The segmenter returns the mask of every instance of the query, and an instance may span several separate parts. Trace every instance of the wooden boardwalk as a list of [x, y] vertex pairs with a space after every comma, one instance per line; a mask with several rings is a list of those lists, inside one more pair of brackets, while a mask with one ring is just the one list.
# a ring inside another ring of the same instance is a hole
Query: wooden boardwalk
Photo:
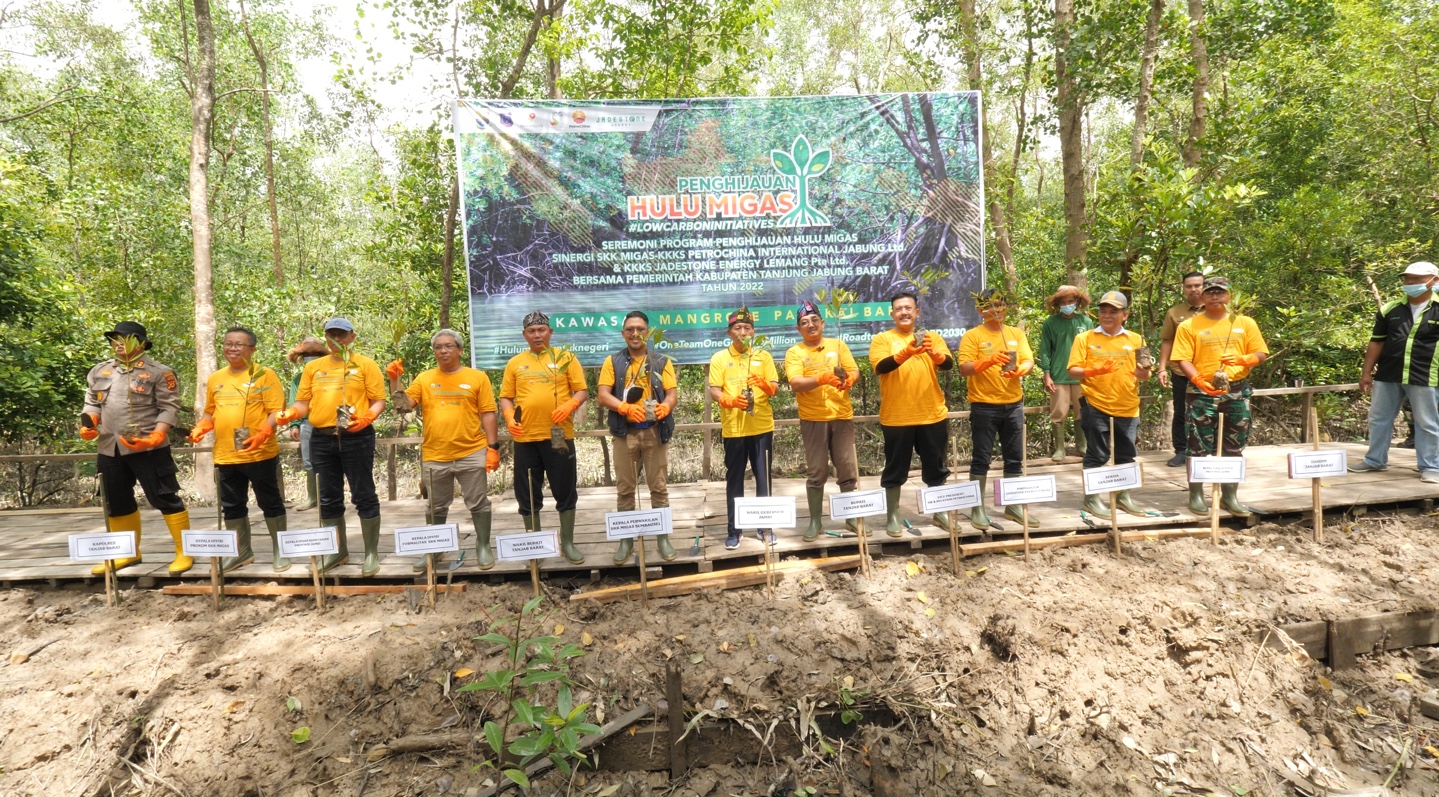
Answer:
[[[98, 508], [23, 510], [0, 512], [0, 583], [102, 581], [89, 575], [90, 566], [68, 560], [67, 534], [104, 531], [103, 519]], [[672, 562], [662, 562], [648, 539], [646, 564], [675, 574], [761, 561], [764, 547], [750, 531], [736, 550], [725, 550], [725, 499], [723, 482], [670, 484], [670, 498], [675, 530], [672, 541], [680, 556]], [[1413, 450], [1392, 449], [1390, 470], [1380, 473], [1350, 474], [1325, 481], [1324, 501], [1327, 509], [1407, 504], [1439, 498], [1439, 486], [1419, 482]], [[1264, 515], [1297, 515], [1312, 509], [1310, 480], [1288, 480], [1286, 455], [1310, 447], [1252, 447], [1247, 453], [1249, 482], [1241, 488], [1241, 499]], [[588, 579], [604, 571], [637, 574], [636, 556], [620, 567], [611, 562], [615, 544], [604, 539], [603, 513], [613, 508], [613, 487], [581, 488], [576, 540], [587, 562], [575, 566], [562, 559], [543, 560], [542, 572]], [[1166, 452], [1142, 453], [1146, 485], [1135, 493], [1141, 504], [1157, 511], [1154, 517], [1119, 516], [1123, 529], [1166, 528], [1207, 524], [1207, 518], [1187, 512], [1184, 470], [1165, 467]], [[1053, 504], [1031, 505], [1031, 516], [1042, 524], [1034, 536], [1108, 530], [1108, 521], [1095, 520], [1096, 528], [1081, 517], [1082, 480], [1078, 461], [1057, 465], [1046, 459], [1031, 462], [1030, 474], [1054, 473], [1060, 498]], [[796, 497], [800, 528], [778, 530], [780, 555], [837, 555], [856, 552], [856, 539], [823, 535], [808, 544], [800, 538], [807, 516], [803, 479], [778, 479], [774, 494]], [[870, 539], [871, 553], [900, 553], [931, 545], [947, 547], [948, 534], [917, 512], [918, 476], [913, 476], [902, 492], [903, 514], [915, 527], [899, 539], [887, 537], [881, 527]], [[382, 502], [381, 580], [412, 580], [411, 558], [394, 555], [392, 528], [424, 524], [424, 504], [417, 498]], [[149, 508], [142, 509], [144, 563], [121, 572], [124, 581], [138, 580], [140, 586], [179, 582], [165, 571], [174, 547], [158, 514]], [[309, 581], [308, 569], [300, 562], [282, 575], [270, 570], [270, 541], [257, 508], [251, 507], [256, 562], [228, 576], [227, 581]], [[457, 498], [449, 518], [460, 526], [462, 548], [468, 549], [454, 578], [524, 573], [523, 563], [502, 563], [482, 574], [474, 565], [474, 535], [467, 511]], [[362, 547], [358, 520], [351, 510], [346, 521], [351, 563], [331, 572], [342, 582], [358, 582]], [[493, 496], [495, 536], [523, 532], [513, 495]], [[193, 528], [217, 528], [215, 508], [197, 507], [190, 512]], [[319, 525], [313, 510], [289, 513], [291, 530]], [[183, 581], [208, 580], [209, 560], [201, 558]], [[1345, 448], [1351, 464], [1364, 456], [1362, 444], [1325, 444], [1325, 448]], [[1019, 535], [1019, 526], [991, 510], [1004, 529], [993, 536]], [[558, 527], [552, 503], [541, 511], [545, 530]], [[861, 490], [878, 488], [878, 475], [861, 478]], [[980, 539], [961, 513], [965, 540]], [[826, 520], [825, 529], [840, 532], [844, 524]], [[648, 507], [647, 495], [641, 484], [641, 507]]]

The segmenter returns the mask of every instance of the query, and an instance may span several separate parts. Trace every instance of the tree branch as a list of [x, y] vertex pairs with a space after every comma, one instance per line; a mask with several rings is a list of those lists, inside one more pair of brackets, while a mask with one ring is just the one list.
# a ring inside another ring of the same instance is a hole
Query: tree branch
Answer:
[[99, 95], [81, 95], [63, 96], [66, 92], [74, 91], [76, 87], [67, 87], [58, 95], [27, 111], [7, 117], [0, 117], [0, 124], [16, 121], [39, 113], [57, 104], [79, 100], [95, 98]]

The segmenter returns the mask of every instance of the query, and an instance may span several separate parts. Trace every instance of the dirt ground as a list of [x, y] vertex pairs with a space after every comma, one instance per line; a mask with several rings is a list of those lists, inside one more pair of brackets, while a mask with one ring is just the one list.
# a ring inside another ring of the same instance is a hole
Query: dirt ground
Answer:
[[[549, 583], [545, 628], [586, 651], [572, 666], [580, 698], [592, 702], [599, 721], [611, 720], [643, 701], [662, 708], [666, 663], [682, 664], [686, 709], [742, 720], [755, 731], [729, 763], [695, 768], [675, 782], [665, 773], [589, 772], [537, 781], [534, 794], [644, 795], [1193, 794], [1197, 795], [1380, 794], [1439, 794], [1439, 724], [1419, 714], [1418, 702], [1439, 687], [1439, 666], [1424, 648], [1360, 657], [1358, 668], [1336, 674], [1298, 654], [1259, 645], [1275, 624], [1434, 608], [1439, 588], [1436, 517], [1371, 515], [1353, 524], [1333, 522], [1322, 548], [1308, 540], [1308, 527], [1264, 525], [1214, 544], [1188, 539], [1127, 545], [1122, 561], [1098, 546], [967, 560], [956, 576], [945, 552], [880, 560], [872, 578], [837, 572], [783, 581], [771, 603], [761, 587], [655, 600], [647, 613], [637, 603], [575, 605], [564, 582]], [[441, 597], [437, 611], [412, 610], [404, 596], [336, 598], [324, 616], [307, 599], [230, 598], [217, 616], [207, 599], [127, 591], [119, 609], [106, 609], [102, 596], [44, 588], [0, 591], [0, 652], [45, 648], [0, 664], [0, 795], [476, 795], [497, 777], [478, 745], [366, 761], [373, 748], [408, 735], [473, 730], [499, 709], [490, 697], [456, 688], [503, 664], [491, 643], [475, 641], [493, 619], [520, 611], [529, 583], [475, 584], [465, 593]], [[836, 710], [843, 697], [864, 714], [853, 736], [824, 750], [812, 733], [798, 753], [776, 754], [772, 729], [794, 727], [803, 712]], [[707, 715], [696, 724], [700, 746], [719, 722]]]

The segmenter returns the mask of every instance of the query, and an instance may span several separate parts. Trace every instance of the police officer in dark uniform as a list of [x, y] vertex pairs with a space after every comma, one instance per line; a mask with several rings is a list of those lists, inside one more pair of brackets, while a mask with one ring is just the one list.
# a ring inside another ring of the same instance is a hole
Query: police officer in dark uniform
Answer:
[[[116, 570], [140, 563], [139, 546], [141, 520], [133, 489], [138, 481], [149, 504], [160, 512], [175, 543], [175, 556], [167, 569], [171, 575], [180, 575], [193, 567], [192, 557], [182, 554], [181, 531], [190, 527], [188, 512], [179, 495], [178, 471], [169, 447], [168, 430], [178, 421], [179, 401], [177, 379], [172, 369], [145, 356], [152, 345], [142, 324], [125, 320], [105, 334], [116, 357], [93, 367], [87, 376], [88, 385], [78, 433], [84, 439], [98, 441], [97, 471], [102, 475], [112, 532], [132, 531], [136, 534], [137, 557], [115, 560]], [[91, 570], [96, 576], [105, 573], [103, 564]]]

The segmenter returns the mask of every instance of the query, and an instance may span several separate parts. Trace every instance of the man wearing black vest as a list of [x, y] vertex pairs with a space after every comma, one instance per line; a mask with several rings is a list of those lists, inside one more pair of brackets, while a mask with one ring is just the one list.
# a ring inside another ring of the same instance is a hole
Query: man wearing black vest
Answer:
[[[642, 464], [649, 491], [651, 508], [668, 507], [667, 474], [667, 446], [674, 429], [673, 409], [677, 399], [677, 381], [672, 361], [663, 355], [648, 350], [649, 331], [647, 314], [633, 310], [624, 319], [622, 330], [626, 346], [605, 359], [598, 381], [598, 402], [608, 410], [608, 424], [614, 439], [614, 458], [616, 470], [617, 511], [635, 510], [638, 472]], [[673, 560], [678, 555], [665, 534], [656, 539], [658, 551], [665, 561]], [[631, 556], [633, 540], [623, 539], [614, 556], [614, 562], [621, 565]]]

